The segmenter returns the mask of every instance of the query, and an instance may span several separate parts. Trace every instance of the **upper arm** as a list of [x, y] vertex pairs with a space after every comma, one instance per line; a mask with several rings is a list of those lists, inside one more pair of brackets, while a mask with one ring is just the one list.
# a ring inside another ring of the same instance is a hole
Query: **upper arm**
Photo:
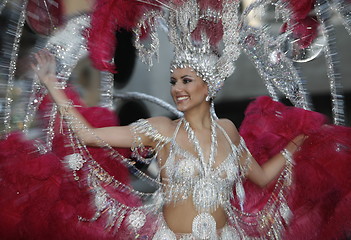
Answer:
[[[146, 120], [142, 119], [128, 126], [119, 126], [99, 128], [93, 128], [89, 130], [93, 133], [87, 139], [86, 145], [101, 146], [99, 145], [106, 143], [113, 147], [131, 148], [136, 141], [140, 141], [142, 145], [146, 146], [155, 147], [158, 141], [162, 140], [161, 138], [163, 137], [160, 132], [170, 120], [170, 119], [162, 117], [157, 117], [153, 118], [150, 118]], [[157, 128], [153, 126], [159, 126]]]
[[130, 130], [130, 126], [115, 126], [111, 127], [95, 128], [91, 129], [93, 137], [96, 138], [90, 141], [90, 142], [92, 144], [86, 143], [88, 145], [99, 146], [103, 145], [107, 143], [109, 145], [113, 147], [129, 148], [132, 146], [133, 140], [133, 135]]

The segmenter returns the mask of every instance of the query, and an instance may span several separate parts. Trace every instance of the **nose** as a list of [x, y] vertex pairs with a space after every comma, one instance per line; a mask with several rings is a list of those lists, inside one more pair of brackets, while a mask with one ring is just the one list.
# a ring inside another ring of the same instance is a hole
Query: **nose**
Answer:
[[173, 86], [173, 90], [176, 92], [178, 92], [182, 91], [182, 87], [181, 84], [177, 83], [176, 82]]

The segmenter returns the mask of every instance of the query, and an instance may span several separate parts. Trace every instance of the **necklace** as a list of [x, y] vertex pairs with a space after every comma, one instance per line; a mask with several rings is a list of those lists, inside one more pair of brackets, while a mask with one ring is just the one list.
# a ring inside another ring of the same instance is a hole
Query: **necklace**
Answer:
[[189, 122], [187, 122], [185, 118], [182, 118], [182, 122], [184, 123], [184, 128], [187, 133], [189, 141], [193, 143], [199, 159], [201, 167], [202, 167], [204, 175], [207, 176], [213, 165], [215, 161], [215, 157], [217, 148], [217, 146], [216, 123], [213, 118], [212, 116], [210, 117], [211, 123], [211, 142], [209, 159], [208, 159], [207, 163], [206, 163], [204, 155], [199, 142], [196, 136], [194, 131], [191, 127]]
[[188, 122], [183, 117], [184, 128], [187, 133], [189, 141], [193, 143], [198, 155], [199, 161], [201, 166], [203, 170], [203, 175], [201, 179], [195, 184], [193, 191], [193, 202], [195, 207], [199, 213], [194, 219], [192, 225], [192, 232], [193, 236], [197, 239], [212, 239], [216, 238], [216, 222], [212, 215], [208, 212], [214, 211], [218, 207], [219, 203], [219, 194], [216, 182], [213, 178], [215, 176], [211, 173], [211, 169], [214, 164], [217, 146], [216, 124], [211, 115], [211, 139], [210, 152], [208, 162], [205, 161], [204, 155], [199, 142], [196, 137], [195, 133]]

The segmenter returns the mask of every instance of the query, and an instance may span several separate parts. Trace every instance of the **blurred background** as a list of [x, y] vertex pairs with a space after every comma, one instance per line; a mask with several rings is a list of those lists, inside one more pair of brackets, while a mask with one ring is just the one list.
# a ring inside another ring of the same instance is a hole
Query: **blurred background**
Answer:
[[[160, 42], [159, 60], [154, 62], [154, 66], [150, 68], [138, 59], [136, 50], [133, 45], [133, 34], [124, 30], [116, 32], [118, 43], [114, 58], [118, 71], [114, 76], [114, 88], [116, 92], [136, 91], [152, 95], [172, 104], [172, 100], [169, 93], [170, 87], [169, 81], [170, 75], [169, 68], [172, 57], [172, 46], [168, 43], [167, 36], [163, 31], [159, 30]], [[266, 87], [248, 57], [242, 54], [237, 62], [235, 72], [226, 82], [224, 87], [215, 101], [216, 112], [219, 117], [229, 118], [239, 127], [244, 115], [245, 108], [255, 97], [268, 94]], [[310, 61], [301, 63], [296, 63], [296, 67], [300, 70], [312, 100], [314, 110], [326, 114], [332, 122], [330, 88], [326, 71], [327, 67], [325, 59], [322, 55]], [[351, 93], [351, 54], [350, 47], [351, 39], [337, 16], [332, 17], [336, 32], [336, 44], [340, 62], [340, 71], [342, 75], [342, 83], [344, 92], [346, 125], [350, 125]], [[99, 104], [99, 90], [102, 73], [93, 68], [88, 57], [86, 57], [79, 61], [72, 74], [69, 81], [76, 86], [85, 102], [91, 106]], [[15, 93], [20, 94], [26, 82], [25, 74], [28, 69], [28, 63], [31, 59], [30, 52], [37, 43], [47, 41], [48, 37], [37, 33], [26, 22], [20, 42], [15, 81]], [[114, 103], [114, 107], [120, 119], [122, 124], [127, 124], [140, 118], [145, 118], [158, 115], [163, 115], [173, 117], [169, 112], [160, 107], [137, 100], [121, 100]], [[63, 5], [63, 22], [77, 15], [90, 12], [94, 2], [90, 0], [64, 0]], [[5, 36], [9, 31], [10, 18], [14, 5], [1, 1], [0, 6], [4, 6], [0, 19], [0, 43], [2, 47], [6, 44]], [[278, 34], [282, 23], [276, 22], [273, 11], [262, 17], [252, 17], [252, 26], [269, 25], [273, 34]], [[18, 100], [17, 111], [25, 106], [24, 101]], [[2, 78], [1, 86], [5, 89], [6, 85]], [[242, 5], [243, 9], [249, 2], [245, 0]], [[5, 109], [0, 106], [0, 113]], [[2, 92], [1, 99], [6, 96]], [[286, 104], [290, 102], [283, 100]]]

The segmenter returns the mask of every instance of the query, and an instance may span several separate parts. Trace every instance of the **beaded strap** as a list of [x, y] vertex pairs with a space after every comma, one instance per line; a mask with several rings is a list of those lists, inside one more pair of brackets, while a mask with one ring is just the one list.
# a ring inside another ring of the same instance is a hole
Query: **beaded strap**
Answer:
[[169, 142], [170, 140], [170, 138], [164, 136], [158, 132], [158, 130], [153, 127], [147, 120], [143, 119], [139, 119], [139, 120], [131, 124], [131, 129], [133, 132], [134, 133], [144, 134], [145, 136], [150, 137], [153, 141], [161, 143]]
[[154, 149], [151, 150], [157, 154], [159, 150], [163, 148], [163, 146], [170, 142], [172, 140], [168, 137], [166, 137], [159, 133], [158, 130], [153, 127], [147, 120], [143, 119], [139, 119], [139, 120], [131, 124], [131, 130], [133, 134], [134, 138], [132, 146], [132, 151], [140, 157], [140, 153], [145, 153], [145, 150], [146, 151], [150, 152], [150, 148], [146, 148], [142, 142], [142, 138], [141, 135], [143, 135], [149, 138], [154, 142], [156, 142], [156, 145]]
[[252, 156], [250, 152], [245, 143], [244, 138], [240, 137], [240, 142], [237, 148], [239, 156], [243, 156], [243, 153], [246, 153], [247, 155], [245, 159], [245, 160], [244, 164], [241, 164], [241, 162], [239, 162], [241, 177], [244, 178], [246, 177], [248, 173], [251, 168], [252, 162]]

